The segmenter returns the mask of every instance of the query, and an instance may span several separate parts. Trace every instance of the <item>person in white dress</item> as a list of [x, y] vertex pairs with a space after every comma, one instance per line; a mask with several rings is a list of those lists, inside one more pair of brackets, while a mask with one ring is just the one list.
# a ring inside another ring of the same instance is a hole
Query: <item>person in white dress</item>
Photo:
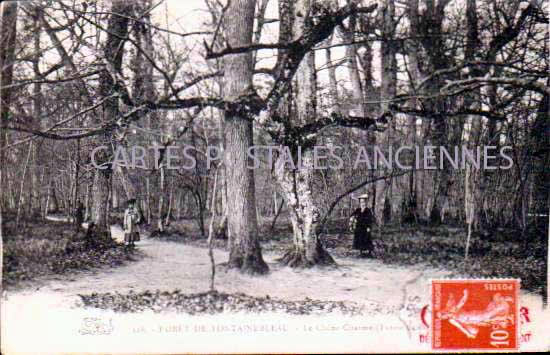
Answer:
[[130, 199], [127, 203], [127, 207], [124, 214], [124, 239], [127, 245], [131, 246], [135, 245], [135, 241], [139, 241], [139, 230], [138, 223], [140, 222], [141, 218], [139, 211], [137, 208], [135, 199]]

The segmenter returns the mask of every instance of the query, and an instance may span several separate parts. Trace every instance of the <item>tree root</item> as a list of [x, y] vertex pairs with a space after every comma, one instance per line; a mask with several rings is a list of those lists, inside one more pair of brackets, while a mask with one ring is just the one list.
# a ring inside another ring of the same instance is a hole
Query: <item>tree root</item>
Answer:
[[285, 265], [295, 268], [310, 268], [316, 266], [333, 266], [337, 264], [332, 257], [324, 248], [320, 242], [318, 242], [316, 247], [316, 251], [314, 257], [310, 259], [306, 258], [305, 250], [300, 250], [294, 247], [286, 252], [284, 256], [277, 260]]
[[230, 259], [227, 264], [228, 269], [237, 269], [241, 272], [245, 274], [254, 275], [263, 275], [269, 273], [269, 268], [263, 259], [261, 255], [248, 254], [250, 255], [241, 255], [237, 256], [233, 255], [230, 255]]

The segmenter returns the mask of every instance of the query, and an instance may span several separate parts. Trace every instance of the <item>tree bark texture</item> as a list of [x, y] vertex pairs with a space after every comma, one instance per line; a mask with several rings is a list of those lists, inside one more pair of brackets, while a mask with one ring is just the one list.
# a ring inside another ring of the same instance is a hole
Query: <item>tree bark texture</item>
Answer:
[[[3, 250], [4, 229], [3, 226], [3, 210], [4, 196], [7, 190], [5, 181], [7, 176], [7, 172], [5, 159], [6, 133], [5, 128], [9, 119], [12, 89], [5, 87], [11, 85], [13, 74], [13, 68], [15, 48], [17, 13], [18, 6], [16, 1], [11, 1], [0, 4], [2, 12], [1, 15], [1, 31], [0, 36], [1, 40], [0, 47], [0, 250]], [[0, 274], [2, 273], [3, 257], [0, 252]]]
[[[268, 267], [263, 259], [258, 238], [258, 227], [256, 212], [254, 173], [253, 169], [247, 169], [252, 163], [247, 155], [247, 149], [253, 145], [253, 137], [252, 114], [245, 110], [242, 100], [254, 90], [252, 82], [253, 68], [253, 58], [252, 53], [227, 55], [224, 59], [224, 86], [223, 91], [225, 100], [232, 103], [225, 110], [224, 142], [225, 140], [224, 159], [226, 171], [228, 226], [230, 233], [230, 245], [229, 266], [237, 268], [243, 272], [255, 274], [268, 272]], [[237, 47], [250, 45], [252, 41], [255, 7], [256, 0], [239, 0], [230, 2], [223, 20], [228, 46]]]
[[[303, 168], [294, 169], [286, 164], [281, 164], [281, 156], [277, 162], [275, 172], [275, 176], [281, 192], [290, 211], [290, 217], [293, 229], [293, 247], [282, 257], [282, 262], [293, 267], [304, 267], [318, 265], [333, 264], [334, 260], [322, 246], [316, 227], [319, 217], [319, 213], [312, 193], [313, 155], [312, 142], [306, 142], [302, 147], [298, 141], [294, 148], [303, 148], [301, 156]], [[296, 73], [295, 96], [295, 110], [288, 108], [284, 111], [290, 112], [291, 124], [302, 125], [312, 121], [316, 116], [316, 76], [314, 51], [309, 51], [301, 62]], [[286, 7], [286, 13], [293, 18], [287, 20], [286, 25], [291, 27], [293, 40], [299, 37], [308, 29], [310, 18], [311, 2], [307, 0], [300, 0], [291, 5], [289, 1], [281, 1]], [[283, 101], [287, 105], [291, 104], [291, 97]]]
[[[128, 33], [129, 15], [131, 14], [133, 3], [123, 0], [116, 0], [112, 2], [111, 12], [112, 14], [109, 19], [107, 33], [107, 38], [103, 49], [105, 61], [105, 69], [100, 73], [99, 91], [100, 97], [107, 97], [116, 93], [115, 82], [111, 73], [120, 73], [124, 51], [124, 39]], [[109, 204], [112, 175], [112, 170], [110, 164], [106, 164], [105, 169], [95, 169], [94, 176], [94, 182], [92, 190], [92, 199], [91, 218], [96, 227], [101, 230], [108, 230], [110, 202]], [[98, 145], [108, 147], [108, 149], [100, 151], [102, 154], [97, 154], [98, 158], [98, 164], [109, 162], [113, 153], [111, 148], [112, 134], [112, 130], [108, 130], [99, 136]], [[119, 114], [118, 98], [112, 97], [104, 102], [101, 123], [115, 121]]]

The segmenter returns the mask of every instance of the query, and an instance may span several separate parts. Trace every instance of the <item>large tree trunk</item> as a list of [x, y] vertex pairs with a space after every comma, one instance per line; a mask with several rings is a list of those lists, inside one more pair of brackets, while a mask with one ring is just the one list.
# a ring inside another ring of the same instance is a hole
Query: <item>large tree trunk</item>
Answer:
[[[111, 12], [112, 14], [109, 20], [107, 32], [107, 38], [104, 47], [104, 58], [116, 73], [121, 71], [122, 62], [124, 51], [123, 44], [128, 32], [129, 13], [131, 15], [132, 4], [124, 0], [116, 0], [112, 2]], [[92, 191], [92, 199], [91, 218], [96, 227], [102, 230], [108, 230], [109, 201], [112, 173], [112, 169], [110, 164], [105, 166], [105, 169], [95, 169], [94, 176], [94, 185]], [[106, 97], [112, 95], [115, 89], [115, 85], [114, 80], [106, 67], [100, 75], [99, 91], [100, 97]], [[114, 97], [107, 100], [103, 106], [103, 116], [100, 123], [105, 124], [106, 122], [115, 121], [119, 114], [118, 98]], [[112, 132], [109, 130], [100, 135], [98, 141], [99, 145], [108, 147], [108, 149], [102, 150], [102, 154], [97, 154], [99, 164], [108, 162], [112, 156], [111, 142], [112, 138]]]
[[[381, 76], [381, 86], [380, 90], [381, 112], [387, 112], [389, 109], [389, 104], [395, 96], [396, 92], [397, 73], [396, 52], [397, 43], [393, 41], [395, 28], [395, 5], [393, 0], [386, 0], [381, 10], [382, 35], [380, 63], [382, 71]], [[381, 223], [390, 222], [392, 215], [392, 192], [393, 178], [376, 181], [376, 198], [377, 202], [375, 210], [375, 214]], [[378, 135], [377, 140], [381, 142], [385, 140], [388, 148], [393, 145], [394, 127], [395, 122], [391, 122], [388, 128], [385, 132]], [[389, 172], [384, 168], [382, 174], [389, 175]]]
[[[449, 4], [449, 0], [440, 0], [436, 2], [432, 1], [426, 3], [427, 7], [424, 11], [423, 15], [419, 18], [419, 30], [421, 38], [421, 42], [427, 55], [427, 65], [430, 72], [445, 69], [450, 65], [450, 59], [444, 51], [445, 47], [443, 32], [443, 23], [445, 7]], [[444, 164], [443, 168], [439, 169], [434, 172], [434, 199], [429, 213], [431, 222], [438, 223], [444, 220], [445, 206], [448, 202], [449, 196], [448, 197], [449, 188], [451, 184], [452, 172], [448, 164]], [[433, 99], [425, 100], [424, 105], [433, 113], [430, 122], [433, 126], [433, 131], [431, 139], [434, 146], [448, 148], [449, 118], [444, 115], [448, 108], [446, 100], [442, 97], [436, 97]], [[429, 81], [426, 88], [428, 95], [438, 95], [439, 91], [443, 84], [440, 78], [436, 76]], [[435, 166], [440, 166], [440, 155], [435, 153]]]
[[281, 260], [283, 263], [293, 267], [308, 267], [318, 265], [325, 265], [334, 264], [334, 260], [321, 244], [316, 226], [319, 218], [319, 213], [312, 196], [310, 181], [311, 170], [313, 166], [312, 151], [306, 151], [302, 155], [303, 170], [291, 170], [285, 169], [280, 163], [275, 173], [281, 193], [290, 211], [290, 216], [293, 232], [293, 247], [285, 254]]
[[[254, 89], [252, 84], [253, 66], [253, 58], [251, 53], [227, 55], [224, 59], [224, 96], [226, 100], [235, 103], [225, 110], [225, 129], [224, 136], [225, 140], [224, 159], [226, 170], [228, 225], [230, 232], [230, 247], [229, 266], [237, 268], [246, 273], [264, 273], [268, 271], [268, 267], [262, 257], [258, 236], [258, 227], [256, 218], [254, 173], [253, 169], [248, 169], [248, 165], [253, 165], [247, 155], [247, 150], [253, 143], [252, 115], [244, 110], [244, 105], [240, 102], [247, 95], [253, 93]], [[227, 41], [229, 46], [234, 47], [249, 46], [252, 42], [255, 5], [255, 0], [236, 0], [229, 3], [224, 19], [224, 24]]]
[[[407, 15], [410, 22], [409, 36], [413, 39], [406, 42], [409, 62], [410, 81], [415, 84], [421, 80], [421, 74], [419, 69], [420, 61], [420, 45], [417, 38], [418, 34], [418, 25], [419, 21], [418, 14], [418, 0], [408, 0], [408, 10]], [[416, 166], [411, 156], [412, 167], [412, 171], [409, 175], [409, 185], [408, 196], [406, 199], [406, 210], [403, 211], [404, 221], [418, 222], [418, 209], [419, 203], [417, 194], [418, 190], [418, 184], [420, 177], [416, 170]], [[409, 118], [409, 139], [408, 143], [412, 146], [417, 145], [417, 117], [412, 114]], [[418, 108], [419, 104], [419, 100], [415, 99], [413, 107]]]
[[[311, 183], [314, 165], [313, 158], [313, 144], [302, 145], [301, 158], [303, 167], [294, 169], [281, 163], [282, 155], [277, 163], [275, 174], [283, 196], [290, 211], [290, 217], [292, 222], [294, 242], [291, 250], [282, 258], [282, 262], [294, 267], [303, 267], [321, 264], [333, 264], [334, 260], [323, 247], [320, 241], [318, 233], [315, 227], [319, 217], [318, 209], [313, 198]], [[302, 125], [316, 118], [316, 77], [314, 52], [312, 51], [305, 56], [296, 73], [296, 104], [295, 117], [288, 117], [298, 125]], [[299, 38], [307, 28], [305, 16], [297, 16], [297, 14], [309, 14], [311, 5], [309, 0], [300, 0], [293, 5], [292, 22], [293, 38]], [[294, 162], [298, 160], [293, 157]]]
[[[0, 34], [1, 38], [0, 53], [0, 250], [3, 250], [3, 240], [4, 236], [3, 221], [3, 212], [4, 194], [6, 193], [5, 180], [7, 174], [5, 160], [6, 133], [5, 128], [9, 119], [10, 106], [11, 100], [11, 89], [7, 87], [12, 83], [16, 33], [17, 9], [17, 2], [11, 1], [1, 4], [1, 30]], [[2, 270], [3, 260], [2, 253], [0, 253], [0, 275]]]

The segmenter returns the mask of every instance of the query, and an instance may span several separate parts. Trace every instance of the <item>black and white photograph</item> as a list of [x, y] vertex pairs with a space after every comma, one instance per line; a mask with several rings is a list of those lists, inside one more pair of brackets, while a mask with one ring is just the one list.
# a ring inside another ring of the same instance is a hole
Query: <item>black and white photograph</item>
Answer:
[[548, 298], [550, 221], [550, 4], [541, 0], [0, 0], [0, 247], [1, 251], [0, 344], [2, 354], [359, 353], [396, 353], [456, 351], [550, 351]]

